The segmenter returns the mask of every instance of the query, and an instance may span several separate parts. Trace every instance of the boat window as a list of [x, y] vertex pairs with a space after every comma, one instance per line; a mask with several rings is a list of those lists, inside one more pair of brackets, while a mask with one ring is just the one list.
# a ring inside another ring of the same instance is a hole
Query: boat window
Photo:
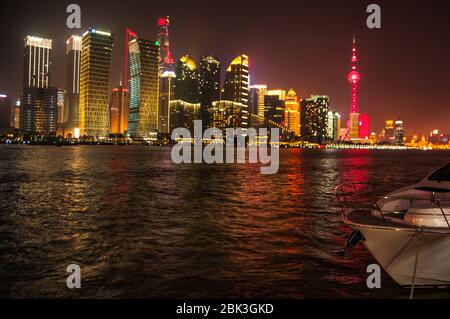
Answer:
[[428, 180], [435, 181], [450, 182], [450, 164], [447, 164], [447, 165], [433, 173], [428, 179]]

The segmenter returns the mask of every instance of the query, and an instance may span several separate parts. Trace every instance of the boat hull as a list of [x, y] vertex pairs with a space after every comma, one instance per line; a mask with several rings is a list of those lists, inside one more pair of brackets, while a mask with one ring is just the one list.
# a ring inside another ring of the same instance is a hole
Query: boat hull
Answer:
[[361, 232], [364, 237], [364, 244], [378, 262], [389, 275], [394, 280], [400, 285], [405, 286], [409, 286], [413, 284], [427, 286], [450, 286], [450, 234], [446, 232], [436, 232], [418, 231], [414, 229], [399, 229], [379, 227], [370, 227], [358, 225], [350, 225], [350, 227]]

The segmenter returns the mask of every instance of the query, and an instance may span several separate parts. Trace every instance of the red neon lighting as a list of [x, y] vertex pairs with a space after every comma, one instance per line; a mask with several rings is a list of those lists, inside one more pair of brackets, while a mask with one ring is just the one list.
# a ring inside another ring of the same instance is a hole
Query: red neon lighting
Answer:
[[158, 21], [158, 26], [161, 27], [166, 26], [168, 25], [168, 21], [167, 18], [159, 18]]
[[358, 83], [361, 79], [360, 73], [357, 71], [356, 62], [358, 61], [357, 57], [356, 48], [356, 41], [354, 37], [353, 42], [352, 53], [351, 60], [352, 66], [347, 78], [349, 82], [352, 86], [352, 94], [351, 113], [358, 113]]

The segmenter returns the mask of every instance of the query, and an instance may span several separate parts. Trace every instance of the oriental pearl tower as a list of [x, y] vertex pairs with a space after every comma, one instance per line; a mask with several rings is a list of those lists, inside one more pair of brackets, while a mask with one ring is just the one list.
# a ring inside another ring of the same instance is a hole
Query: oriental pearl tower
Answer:
[[360, 138], [360, 115], [358, 112], [358, 84], [361, 78], [359, 71], [358, 72], [356, 64], [358, 60], [357, 58], [356, 45], [356, 40], [353, 36], [352, 59], [351, 57], [352, 66], [347, 78], [352, 88], [351, 110], [350, 112], [348, 125], [349, 131], [349, 136], [350, 140], [355, 140]]

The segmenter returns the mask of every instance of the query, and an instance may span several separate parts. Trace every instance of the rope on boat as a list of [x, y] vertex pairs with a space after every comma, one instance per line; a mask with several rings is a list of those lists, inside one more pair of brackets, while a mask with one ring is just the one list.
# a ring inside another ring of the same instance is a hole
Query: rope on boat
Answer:
[[423, 233], [422, 229], [418, 228], [417, 227], [415, 236], [416, 238], [416, 250], [414, 268], [412, 280], [412, 284], [410, 294], [410, 298], [411, 300], [414, 299], [414, 294], [416, 279], [418, 264], [420, 246], [419, 242], [422, 238]]

